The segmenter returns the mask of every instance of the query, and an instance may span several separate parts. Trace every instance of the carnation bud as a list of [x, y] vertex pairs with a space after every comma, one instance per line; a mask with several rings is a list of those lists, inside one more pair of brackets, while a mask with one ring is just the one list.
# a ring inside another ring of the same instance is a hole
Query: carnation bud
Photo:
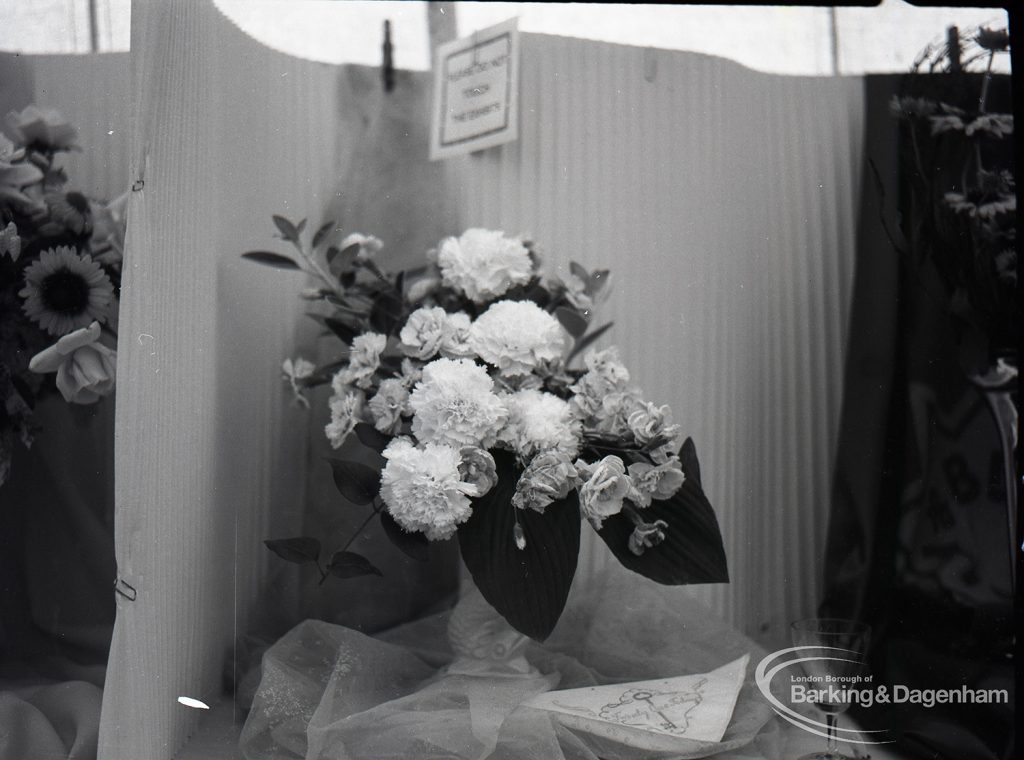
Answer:
[[513, 536], [517, 549], [524, 550], [526, 546], [526, 541], [524, 532], [520, 524], [516, 522], [513, 528]]
[[638, 522], [628, 540], [628, 548], [635, 556], [641, 556], [646, 549], [660, 544], [665, 540], [668, 524], [662, 520], [657, 520], [653, 523]]

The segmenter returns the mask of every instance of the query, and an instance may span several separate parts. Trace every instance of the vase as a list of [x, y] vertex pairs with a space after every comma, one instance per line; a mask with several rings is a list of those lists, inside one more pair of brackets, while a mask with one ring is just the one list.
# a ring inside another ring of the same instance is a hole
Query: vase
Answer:
[[526, 660], [526, 652], [531, 640], [525, 635], [514, 629], [485, 599], [468, 574], [464, 573], [459, 601], [452, 611], [448, 624], [447, 635], [455, 657], [447, 669], [449, 674], [517, 677], [538, 675], [538, 671]]

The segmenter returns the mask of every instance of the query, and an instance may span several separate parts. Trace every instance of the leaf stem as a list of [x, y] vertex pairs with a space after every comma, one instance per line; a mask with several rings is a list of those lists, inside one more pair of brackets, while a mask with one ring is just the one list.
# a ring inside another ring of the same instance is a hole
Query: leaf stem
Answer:
[[307, 272], [317, 277], [336, 295], [340, 298], [344, 296], [344, 290], [340, 289], [328, 271], [324, 270], [322, 266], [316, 261], [312, 252], [308, 252], [297, 240], [294, 245], [308, 266]]
[[357, 529], [346, 542], [338, 551], [341, 552], [346, 551], [352, 544], [362, 533], [370, 522], [380, 511], [376, 504], [376, 498], [375, 500], [373, 510], [360, 525]]

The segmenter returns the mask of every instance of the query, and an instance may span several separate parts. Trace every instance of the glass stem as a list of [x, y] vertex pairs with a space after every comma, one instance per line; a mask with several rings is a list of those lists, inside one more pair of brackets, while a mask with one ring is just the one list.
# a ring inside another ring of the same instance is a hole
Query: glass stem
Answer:
[[828, 736], [827, 741], [827, 749], [830, 755], [834, 755], [838, 753], [839, 748], [836, 734], [837, 716], [831, 712], [826, 714]]

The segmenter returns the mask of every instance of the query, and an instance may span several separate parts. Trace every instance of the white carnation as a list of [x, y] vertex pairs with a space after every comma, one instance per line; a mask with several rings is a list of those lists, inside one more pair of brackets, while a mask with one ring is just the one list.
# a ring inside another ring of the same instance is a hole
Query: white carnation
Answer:
[[429, 359], [437, 354], [445, 334], [447, 319], [447, 314], [442, 307], [423, 307], [416, 310], [411, 314], [400, 332], [401, 348], [406, 355], [423, 360]]
[[570, 457], [574, 457], [578, 451], [581, 428], [580, 421], [574, 418], [568, 402], [550, 393], [530, 389], [519, 391], [506, 397], [505, 401], [509, 411], [508, 424], [499, 437], [511, 446], [514, 451], [526, 460], [538, 452], [556, 450]]
[[498, 432], [506, 423], [508, 412], [504, 404], [493, 391], [493, 382], [484, 368], [469, 359], [454, 359], [440, 358], [424, 366], [421, 380], [417, 383], [409, 398], [409, 405], [413, 412], [412, 430], [420, 442], [446, 443], [454, 447], [477, 446], [486, 449], [492, 447]]
[[470, 316], [461, 311], [447, 314], [445, 324], [444, 331], [440, 347], [440, 353], [448, 358], [473, 357], [473, 351], [469, 345], [469, 338], [471, 326]]
[[617, 346], [612, 346], [603, 350], [590, 349], [584, 356], [584, 363], [590, 373], [592, 373], [612, 387], [623, 390], [630, 379], [628, 369], [621, 363]]
[[341, 243], [341, 251], [353, 245], [360, 245], [355, 258], [360, 261], [366, 261], [373, 258], [383, 247], [382, 241], [378, 238], [374, 236], [368, 236], [357, 232], [353, 232], [346, 236]]
[[383, 334], [368, 332], [357, 336], [353, 339], [349, 357], [349, 364], [338, 372], [332, 382], [337, 392], [339, 386], [355, 385], [363, 389], [371, 387], [374, 374], [380, 366], [380, 358], [387, 345], [387, 337]]
[[392, 435], [398, 432], [402, 423], [401, 415], [407, 412], [408, 390], [398, 378], [389, 378], [382, 381], [376, 394], [369, 400], [368, 405], [375, 426], [379, 431]]
[[468, 346], [480, 357], [506, 375], [526, 375], [543, 363], [556, 362], [562, 358], [565, 348], [565, 333], [558, 320], [531, 301], [517, 301], [503, 300], [493, 304], [471, 324]]
[[449, 237], [442, 242], [437, 253], [437, 262], [441, 270], [443, 281], [448, 285], [462, 292], [473, 301], [482, 303], [502, 295], [514, 286], [524, 284], [530, 280], [533, 268], [529, 253], [519, 240], [506, 237], [503, 232], [473, 228], [465, 231], [459, 238]]
[[447, 445], [427, 443], [417, 449], [408, 438], [401, 437], [393, 440], [382, 453], [387, 460], [381, 479], [381, 496], [394, 520], [406, 530], [424, 532], [429, 540], [444, 540], [454, 535], [458, 525], [466, 521], [472, 512], [469, 497], [479, 495], [475, 485], [463, 481], [459, 469], [461, 458], [458, 450]]
[[340, 393], [336, 393], [330, 400], [331, 421], [325, 426], [325, 433], [333, 448], [339, 448], [347, 436], [351, 433], [355, 426], [361, 419], [365, 397], [361, 391], [343, 389]]

